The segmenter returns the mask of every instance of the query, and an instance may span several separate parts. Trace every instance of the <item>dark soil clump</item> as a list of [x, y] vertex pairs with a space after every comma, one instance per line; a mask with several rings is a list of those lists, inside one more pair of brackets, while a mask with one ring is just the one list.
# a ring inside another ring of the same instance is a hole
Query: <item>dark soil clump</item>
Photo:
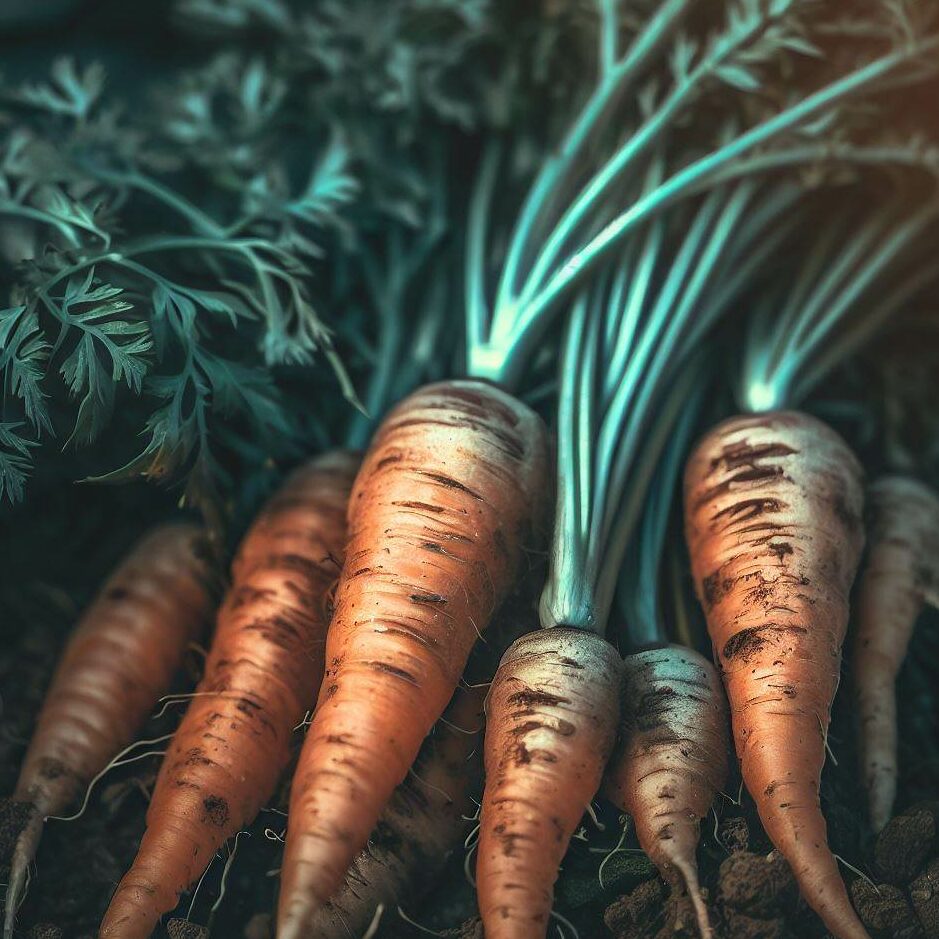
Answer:
[[936, 853], [937, 843], [937, 812], [939, 804], [926, 803], [914, 806], [891, 820], [877, 838], [875, 849], [875, 860], [878, 872], [887, 882], [900, 885], [908, 883], [919, 871], [930, 857]]
[[618, 939], [644, 939], [655, 934], [662, 918], [662, 908], [667, 892], [665, 885], [657, 877], [641, 884], [630, 893], [618, 899], [606, 909], [603, 919], [609, 931]]
[[927, 939], [939, 939], [939, 858], [934, 858], [920, 875], [909, 885], [909, 893], [915, 910], [923, 927]]
[[874, 939], [922, 939], [923, 931], [905, 892], [889, 884], [874, 885], [858, 877], [851, 886], [851, 898], [858, 912]]
[[168, 922], [166, 927], [169, 939], [207, 939], [208, 931], [204, 928], [194, 923], [179, 919], [173, 919]]
[[771, 919], [780, 915], [787, 909], [791, 909], [798, 902], [798, 892], [794, 878], [786, 861], [779, 853], [775, 851], [766, 856], [739, 852], [726, 859], [720, 866], [716, 901], [718, 908], [731, 913], [764, 919]]
[[13, 851], [16, 841], [28, 822], [31, 812], [31, 807], [28, 803], [16, 802], [10, 799], [0, 799], [0, 870], [2, 870], [6, 860]]
[[47, 924], [38, 924], [31, 929], [28, 935], [28, 939], [63, 939], [64, 935], [63, 930], [56, 926]]

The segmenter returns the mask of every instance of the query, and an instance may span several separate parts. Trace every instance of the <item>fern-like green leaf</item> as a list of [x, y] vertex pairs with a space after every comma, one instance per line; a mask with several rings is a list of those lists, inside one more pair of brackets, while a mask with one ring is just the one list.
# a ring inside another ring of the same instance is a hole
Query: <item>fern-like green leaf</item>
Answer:
[[46, 403], [46, 396], [41, 385], [50, 351], [50, 346], [40, 328], [37, 314], [34, 308], [23, 305], [0, 311], [0, 373], [4, 376], [5, 388], [12, 395], [21, 400], [27, 419], [35, 429], [51, 432], [52, 427]]
[[23, 497], [26, 481], [32, 466], [30, 451], [38, 445], [35, 441], [28, 440], [17, 433], [23, 424], [6, 422], [0, 424], [0, 501], [6, 499], [12, 502], [19, 502]]
[[105, 85], [105, 74], [103, 66], [95, 61], [82, 70], [71, 57], [62, 57], [55, 61], [52, 67], [51, 82], [27, 83], [13, 94], [14, 99], [35, 108], [57, 115], [81, 120], [87, 118], [100, 97]]

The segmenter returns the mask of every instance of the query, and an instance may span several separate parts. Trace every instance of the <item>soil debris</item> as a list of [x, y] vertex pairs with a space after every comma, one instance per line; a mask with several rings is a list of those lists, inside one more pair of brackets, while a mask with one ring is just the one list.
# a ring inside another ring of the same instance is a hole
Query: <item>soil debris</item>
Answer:
[[662, 909], [668, 889], [659, 878], [655, 877], [638, 885], [628, 894], [621, 897], [608, 906], [603, 917], [604, 923], [616, 939], [645, 939], [654, 935], [657, 927], [661, 922]]
[[859, 915], [874, 939], [924, 939], [923, 931], [905, 892], [889, 884], [875, 885], [862, 878], [858, 878], [851, 885], [850, 891], [853, 903]]
[[936, 854], [939, 807], [938, 803], [921, 803], [892, 818], [877, 838], [874, 853], [877, 869], [887, 882], [901, 886], [910, 882], [918, 873], [930, 857]]
[[56, 926], [51, 924], [37, 924], [32, 928], [28, 934], [28, 939], [63, 939], [64, 935], [63, 930]]
[[208, 935], [208, 931], [203, 927], [189, 921], [177, 918], [169, 920], [166, 926], [167, 933], [170, 939], [207, 939]]
[[445, 931], [442, 936], [448, 939], [484, 939], [482, 921], [477, 916], [467, 920], [455, 929]]
[[28, 822], [32, 807], [27, 803], [14, 801], [8, 798], [0, 799], [0, 869], [6, 868], [18, 838]]
[[926, 939], [939, 939], [939, 858], [935, 858], [928, 865], [922, 873], [910, 884], [909, 892], [914, 908], [923, 928]]
[[765, 856], [744, 852], [739, 852], [730, 856], [721, 864], [718, 876], [717, 904], [727, 918], [731, 913], [741, 913], [748, 916], [771, 921], [794, 907], [798, 901], [798, 892], [794, 878], [787, 862], [778, 852], [774, 851]]

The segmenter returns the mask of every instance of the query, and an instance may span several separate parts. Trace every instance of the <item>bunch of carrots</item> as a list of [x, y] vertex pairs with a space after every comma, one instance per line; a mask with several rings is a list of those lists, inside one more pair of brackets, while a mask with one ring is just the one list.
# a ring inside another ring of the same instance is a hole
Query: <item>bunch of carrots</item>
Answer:
[[[819, 141], [818, 134], [882, 83], [915, 82], [936, 65], [939, 36], [912, 20], [905, 38], [753, 122], [759, 74], [814, 50], [797, 0], [734, 4], [704, 44], [691, 38], [687, 1], [664, 0], [623, 49], [616, 3], [602, 2], [597, 86], [518, 201], [505, 238], [494, 238], [504, 154], [498, 145], [483, 153], [462, 252], [437, 253], [416, 245], [437, 352], [448, 343], [439, 274], [454, 258], [464, 268], [465, 368], [462, 377], [422, 384], [431, 366], [400, 342], [404, 311], [389, 307], [381, 373], [366, 397], [377, 419], [364, 453], [341, 446], [301, 464], [261, 510], [238, 548], [227, 577], [199, 527], [175, 523], [148, 536], [104, 586], [68, 644], [26, 756], [15, 798], [30, 806], [6, 890], [5, 939], [10, 939], [44, 823], [69, 811], [129, 743], [170, 685], [188, 643], [215, 624], [204, 673], [163, 760], [137, 856], [115, 891], [101, 926], [102, 939], [146, 939], [201, 877], [221, 846], [253, 821], [290, 765], [293, 730], [309, 724], [293, 772], [276, 922], [276, 939], [370, 934], [382, 909], [417, 893], [428, 863], [459, 849], [476, 782], [483, 782], [475, 872], [481, 917], [488, 939], [536, 939], [548, 933], [558, 867], [587, 807], [600, 792], [633, 818], [639, 842], [674, 890], [688, 894], [702, 938], [712, 931], [695, 860], [701, 822], [727, 779], [731, 746], [768, 835], [791, 865], [804, 897], [838, 939], [865, 938], [828, 843], [819, 787], [849, 621], [854, 618], [854, 669], [863, 769], [875, 829], [891, 816], [898, 771], [893, 686], [920, 608], [939, 599], [939, 495], [913, 480], [888, 476], [869, 485], [848, 443], [820, 419], [796, 409], [865, 339], [930, 285], [927, 248], [939, 211], [915, 197], [931, 160], [919, 145]], [[695, 589], [714, 649], [712, 658], [669, 635], [655, 596], [679, 500]], [[820, 199], [790, 167], [819, 167], [824, 195], [839, 212], [887, 166], [911, 185], [859, 224], [820, 230], [814, 210]], [[690, 160], [669, 133], [716, 85], [735, 88], [747, 101], [722, 124], [713, 149]], [[558, 375], [545, 421], [525, 399], [529, 366], [539, 349], [553, 353]], [[744, 342], [732, 383], [742, 415], [716, 393], [713, 355], [723, 336]], [[536, 629], [526, 601], [546, 556]], [[356, 420], [346, 444], [370, 437]], [[610, 131], [628, 121], [626, 140]]]

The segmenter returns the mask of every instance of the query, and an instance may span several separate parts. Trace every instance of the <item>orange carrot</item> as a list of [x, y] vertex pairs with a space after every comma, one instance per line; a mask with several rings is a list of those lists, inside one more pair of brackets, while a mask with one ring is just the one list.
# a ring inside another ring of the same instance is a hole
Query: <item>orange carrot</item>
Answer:
[[860, 732], [861, 766], [868, 793], [870, 820], [875, 831], [881, 830], [890, 818], [896, 793], [897, 775], [897, 727], [895, 682], [906, 653], [917, 618], [926, 602], [939, 606], [939, 498], [929, 487], [904, 477], [884, 477], [871, 486], [868, 493], [868, 554], [858, 593], [857, 630], [853, 668]]
[[524, 405], [490, 384], [474, 381], [456, 381], [424, 387], [399, 404], [383, 422], [363, 463], [350, 498], [348, 547], [327, 642], [327, 674], [293, 781], [278, 914], [278, 939], [306, 937], [317, 909], [335, 893], [355, 855], [364, 846], [385, 805], [414, 762], [422, 741], [444, 710], [458, 682], [472, 646], [515, 581], [527, 547], [533, 547], [547, 488], [547, 439], [542, 421]]
[[426, 741], [410, 774], [395, 792], [364, 850], [359, 853], [346, 875], [342, 888], [316, 913], [311, 933], [321, 939], [342, 939], [366, 933], [380, 905], [388, 912], [414, 903], [432, 887], [450, 855], [464, 844], [478, 804], [473, 801], [482, 784], [482, 749], [485, 718], [484, 703], [499, 658], [509, 642], [530, 629], [534, 611], [530, 602], [535, 582], [521, 587], [501, 608], [487, 634], [487, 643], [476, 645], [462, 680], [444, 715]]
[[472, 794], [480, 780], [486, 686], [458, 689], [448, 709], [424, 747], [408, 779], [398, 787], [380, 819], [366, 849], [359, 853], [346, 875], [342, 888], [316, 912], [310, 934], [322, 939], [344, 939], [365, 934], [380, 905], [391, 911], [419, 897], [429, 886], [455, 848], [463, 843], [468, 827], [466, 819], [473, 816]]
[[611, 645], [590, 631], [555, 627], [538, 630], [519, 639], [506, 653], [494, 680], [486, 707], [489, 718], [485, 746], [486, 785], [481, 814], [477, 884], [480, 910], [487, 939], [528, 939], [546, 934], [560, 862], [587, 806], [599, 788], [605, 765], [615, 742], [622, 678], [621, 659]]
[[225, 841], [252, 820], [269, 797], [289, 759], [290, 736], [314, 699], [323, 675], [328, 594], [337, 577], [345, 539], [345, 508], [358, 460], [353, 455], [339, 451], [314, 460], [297, 470], [264, 508], [242, 542], [232, 569], [232, 584], [222, 607], [204, 676], [163, 762], [147, 815], [147, 827], [133, 865], [116, 890], [99, 932], [102, 939], [146, 939], [163, 914], [175, 908], [180, 894], [199, 878]]
[[639, 843], [673, 889], [685, 889], [692, 903], [703, 939], [711, 937], [708, 915], [700, 891], [696, 858], [700, 822], [710, 808], [727, 775], [727, 715], [723, 690], [713, 665], [691, 649], [674, 645], [629, 655], [624, 662], [626, 677], [623, 698], [622, 743], [607, 770], [604, 791], [613, 803], [633, 817]]
[[211, 615], [218, 589], [209, 544], [201, 528], [187, 523], [162, 526], [145, 537], [107, 580], [70, 639], [48, 690], [13, 798], [31, 805], [31, 816], [15, 847], [6, 899], [4, 937], [10, 938], [28, 867], [36, 854], [45, 818], [63, 811], [134, 737], [172, 681], [189, 644], [198, 637]]
[[687, 465], [685, 483], [686, 532], [697, 589], [729, 699], [736, 747], [744, 779], [769, 837], [789, 862], [805, 898], [837, 939], [867, 939], [867, 934], [852, 908], [830, 848], [818, 797], [831, 705], [839, 681], [841, 656], [848, 616], [848, 599], [863, 543], [861, 466], [843, 440], [823, 423], [795, 411], [732, 418], [712, 430], [699, 444]]

